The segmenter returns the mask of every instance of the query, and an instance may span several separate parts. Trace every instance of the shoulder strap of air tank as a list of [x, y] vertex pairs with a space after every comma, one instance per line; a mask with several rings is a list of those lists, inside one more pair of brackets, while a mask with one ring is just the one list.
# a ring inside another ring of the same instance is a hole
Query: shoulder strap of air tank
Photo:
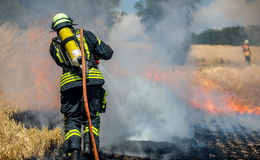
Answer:
[[68, 37], [61, 42], [64, 47], [66, 43], [72, 40], [78, 41], [77, 40], [75, 37], [76, 36], [70, 36], [72, 37]]

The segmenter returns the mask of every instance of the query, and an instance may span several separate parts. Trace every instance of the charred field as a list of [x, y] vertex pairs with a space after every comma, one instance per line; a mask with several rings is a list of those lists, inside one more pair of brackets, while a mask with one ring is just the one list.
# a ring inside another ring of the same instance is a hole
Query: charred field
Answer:
[[[193, 45], [187, 64], [196, 66], [196, 70], [193, 73], [195, 80], [195, 84], [203, 85], [201, 93], [211, 94], [211, 90], [216, 89], [220, 92], [228, 96], [228, 100], [229, 108], [217, 109], [215, 102], [201, 101], [199, 107], [197, 102], [191, 101], [188, 102], [196, 111], [206, 113], [216, 118], [216, 119], [223, 114], [240, 115], [246, 115], [259, 117], [260, 111], [259, 91], [260, 75], [260, 56], [256, 53], [260, 53], [260, 47], [252, 47], [252, 65], [245, 65], [240, 46], [221, 46]], [[243, 126], [236, 126], [230, 131], [223, 130], [220, 126], [216, 125], [213, 129], [199, 125], [193, 125], [194, 132], [192, 138], [172, 138], [170, 142], [147, 141], [121, 141], [109, 146], [101, 146], [101, 159], [116, 160], [155, 160], [159, 159], [172, 160], [199, 159], [203, 160], [212, 159], [260, 159], [260, 131], [257, 129], [249, 129]], [[15, 159], [24, 159], [28, 160], [45, 159], [61, 159], [64, 149], [62, 132], [63, 118], [57, 109], [42, 110], [31, 107], [25, 107], [16, 103], [14, 105], [10, 99], [5, 99], [5, 96], [1, 96], [0, 107], [1, 108], [0, 115], [0, 159], [4, 159], [8, 160]]]
[[[194, 138], [190, 138], [183, 139], [173, 138], [171, 142], [138, 141], [124, 141], [116, 143], [109, 148], [102, 147], [100, 153], [101, 159], [116, 160], [155, 160], [160, 159], [179, 160], [199, 159], [203, 160], [212, 159], [260, 159], [260, 131], [249, 131], [241, 126], [235, 129], [236, 131], [228, 133], [220, 129], [213, 131], [196, 125], [195, 129]], [[29, 129], [32, 128], [37, 128], [40, 130], [47, 126], [49, 130], [56, 128], [62, 123], [62, 119], [59, 113], [50, 112], [28, 111], [22, 111], [14, 114], [9, 118], [13, 120], [17, 123], [23, 123], [25, 128]], [[53, 141], [43, 154], [41, 159], [60, 159], [60, 158], [64, 152], [64, 145], [59, 145]], [[43, 122], [38, 117], [38, 115], [48, 116], [52, 120]], [[30, 160], [40, 159], [39, 157], [35, 156], [25, 159]], [[53, 117], [57, 119], [53, 121]], [[139, 148], [142, 148], [141, 152]]]

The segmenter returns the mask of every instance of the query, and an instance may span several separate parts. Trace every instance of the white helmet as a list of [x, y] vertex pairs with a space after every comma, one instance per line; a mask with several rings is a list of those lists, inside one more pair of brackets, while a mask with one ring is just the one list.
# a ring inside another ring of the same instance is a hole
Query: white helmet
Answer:
[[73, 21], [67, 14], [63, 13], [59, 13], [55, 15], [54, 16], [52, 20], [52, 24], [51, 28], [56, 31], [57, 31], [62, 28], [66, 26], [71, 26], [73, 25]]

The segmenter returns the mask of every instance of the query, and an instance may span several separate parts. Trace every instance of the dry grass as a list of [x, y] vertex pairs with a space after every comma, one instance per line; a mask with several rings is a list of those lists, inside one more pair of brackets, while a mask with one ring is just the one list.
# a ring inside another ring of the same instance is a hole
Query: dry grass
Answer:
[[29, 158], [33, 156], [36, 157], [42, 157], [47, 149], [49, 148], [51, 144], [55, 144], [59, 145], [63, 143], [63, 138], [61, 135], [61, 129], [57, 128], [53, 130], [44, 129], [40, 130], [36, 128], [25, 129], [22, 124], [18, 124], [9, 118], [9, 116], [17, 112], [16, 107], [12, 106], [3, 100], [0, 100], [0, 140], [1, 138], [0, 145], [0, 160], [19, 160]]

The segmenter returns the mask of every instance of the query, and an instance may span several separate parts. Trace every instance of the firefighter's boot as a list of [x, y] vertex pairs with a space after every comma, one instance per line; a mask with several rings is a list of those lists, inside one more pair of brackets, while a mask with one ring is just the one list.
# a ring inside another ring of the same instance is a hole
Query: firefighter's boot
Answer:
[[79, 151], [77, 150], [73, 150], [71, 153], [71, 160], [79, 160]]

